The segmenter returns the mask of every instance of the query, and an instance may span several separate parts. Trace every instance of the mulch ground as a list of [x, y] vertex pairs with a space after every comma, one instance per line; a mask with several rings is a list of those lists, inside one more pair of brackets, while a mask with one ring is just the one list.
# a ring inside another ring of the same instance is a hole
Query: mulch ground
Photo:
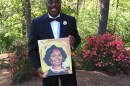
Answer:
[[[130, 76], [123, 74], [118, 74], [114, 76], [109, 75], [105, 73], [97, 71], [91, 71], [77, 70], [77, 76], [78, 86], [130, 86]], [[11, 85], [11, 80], [9, 76], [9, 73], [7, 69], [0, 69], [0, 86], [42, 86], [41, 80], [42, 79], [37, 76], [38, 77], [34, 77], [29, 80], [19, 84], [15, 85]], [[0, 55], [0, 61], [5, 58], [8, 56], [6, 55], [4, 56], [6, 57], [4, 57]], [[1, 62], [0, 64], [1, 66]]]
[[[114, 76], [110, 76], [101, 72], [93, 71], [87, 71], [81, 70], [77, 70], [77, 76], [78, 86], [130, 86], [130, 76], [125, 75], [123, 74], [119, 74]], [[34, 77], [31, 79], [22, 83], [15, 85], [11, 85], [11, 78], [10, 80], [8, 70], [4, 69], [5, 70], [1, 70], [0, 73], [0, 86], [42, 86], [41, 80], [42, 79], [37, 76], [38, 77]]]

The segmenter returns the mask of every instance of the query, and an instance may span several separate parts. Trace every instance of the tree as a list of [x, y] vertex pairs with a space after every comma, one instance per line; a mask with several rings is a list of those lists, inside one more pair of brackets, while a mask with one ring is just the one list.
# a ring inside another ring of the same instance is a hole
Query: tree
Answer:
[[102, 34], [101, 35], [105, 33], [106, 31], [107, 23], [108, 19], [109, 7], [110, 0], [100, 0], [100, 16], [99, 21], [98, 34]]
[[31, 9], [30, 0], [24, 0], [24, 7], [23, 5], [24, 9], [23, 7], [24, 11], [23, 10], [24, 14], [23, 14], [25, 18], [26, 30], [26, 39], [28, 36], [29, 30], [31, 22]]

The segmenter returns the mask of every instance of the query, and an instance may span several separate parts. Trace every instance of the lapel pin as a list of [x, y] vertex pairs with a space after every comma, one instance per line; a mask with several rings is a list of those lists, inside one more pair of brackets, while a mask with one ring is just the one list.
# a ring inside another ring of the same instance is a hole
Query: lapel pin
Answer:
[[63, 21], [63, 25], [67, 25], [67, 21]]

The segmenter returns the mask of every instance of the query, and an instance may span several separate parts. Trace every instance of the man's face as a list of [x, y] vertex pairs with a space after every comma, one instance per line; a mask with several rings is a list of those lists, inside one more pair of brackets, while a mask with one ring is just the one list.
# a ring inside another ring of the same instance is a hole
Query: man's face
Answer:
[[47, 0], [46, 6], [49, 14], [53, 17], [59, 16], [57, 15], [60, 13], [61, 7], [61, 0]]

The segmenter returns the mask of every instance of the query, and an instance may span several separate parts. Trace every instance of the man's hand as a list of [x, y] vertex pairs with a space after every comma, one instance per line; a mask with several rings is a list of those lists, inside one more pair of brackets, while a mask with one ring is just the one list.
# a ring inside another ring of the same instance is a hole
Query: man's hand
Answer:
[[41, 68], [38, 68], [38, 75], [42, 78], [46, 78], [46, 74], [48, 73], [44, 73]]
[[73, 47], [75, 42], [75, 37], [70, 35], [69, 34], [70, 42], [71, 47]]

